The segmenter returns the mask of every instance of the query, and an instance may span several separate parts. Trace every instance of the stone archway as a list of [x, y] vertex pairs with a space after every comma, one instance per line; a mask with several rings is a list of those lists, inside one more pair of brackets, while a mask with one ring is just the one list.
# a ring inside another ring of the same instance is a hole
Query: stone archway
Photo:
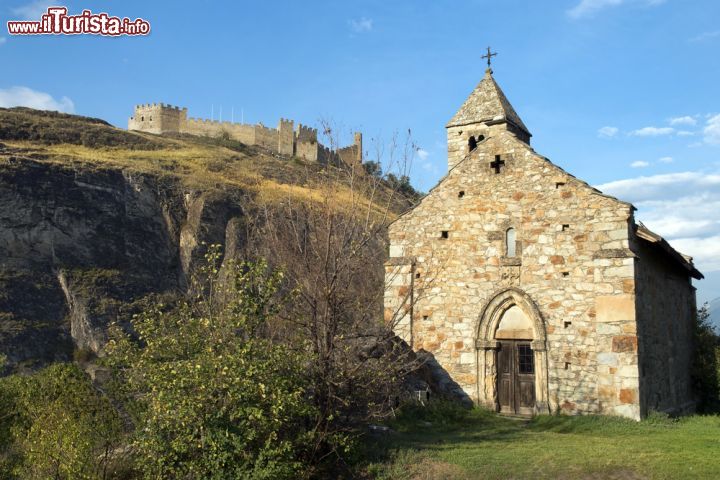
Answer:
[[[478, 403], [492, 409], [497, 409], [498, 403], [497, 378], [497, 353], [500, 337], [508, 338], [522, 336], [530, 342], [534, 357], [535, 371], [535, 402], [534, 413], [550, 413], [548, 400], [547, 347], [545, 326], [539, 310], [530, 297], [520, 289], [512, 287], [496, 292], [492, 295], [480, 314], [476, 335], [477, 361], [477, 399]], [[530, 321], [524, 324], [520, 317], [524, 317]], [[504, 327], [498, 331], [502, 320]]]

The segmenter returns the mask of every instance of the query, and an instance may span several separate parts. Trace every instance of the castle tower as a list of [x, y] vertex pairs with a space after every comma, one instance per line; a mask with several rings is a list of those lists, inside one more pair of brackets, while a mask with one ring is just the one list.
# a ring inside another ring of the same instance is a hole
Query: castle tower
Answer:
[[363, 158], [363, 151], [362, 132], [355, 132], [354, 137], [354, 145], [356, 149], [356, 156], [355, 160], [358, 165], [362, 164]]
[[281, 155], [291, 156], [295, 154], [294, 147], [294, 121], [281, 118], [278, 125], [278, 153]]
[[529, 144], [532, 136], [492, 76], [492, 70], [488, 68], [483, 78], [446, 126], [447, 131], [448, 155], [448, 168], [451, 169], [477, 147], [477, 144], [498, 130], [506, 130], [511, 132], [524, 143]]
[[187, 108], [182, 108], [161, 103], [135, 105], [134, 116], [129, 118], [128, 125], [128, 130], [141, 131], [155, 134], [178, 133], [181, 131], [187, 120]]
[[296, 140], [296, 155], [304, 160], [312, 162], [317, 162], [319, 159], [319, 147], [317, 139], [317, 129], [298, 124]]

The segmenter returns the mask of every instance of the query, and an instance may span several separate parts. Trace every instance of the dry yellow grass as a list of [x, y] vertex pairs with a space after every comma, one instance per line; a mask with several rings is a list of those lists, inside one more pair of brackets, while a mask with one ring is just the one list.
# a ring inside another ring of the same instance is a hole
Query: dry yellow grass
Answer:
[[[160, 137], [168, 145], [168, 149], [138, 150], [118, 148], [93, 148], [71, 144], [41, 145], [33, 142], [19, 141], [3, 141], [7, 146], [18, 149], [47, 163], [82, 166], [86, 168], [110, 168], [133, 172], [178, 178], [188, 188], [207, 189], [229, 187], [237, 187], [254, 194], [261, 203], [269, 204], [283, 202], [309, 202], [317, 204], [329, 203], [342, 209], [367, 211], [370, 207], [373, 216], [386, 215], [386, 206], [377, 200], [373, 202], [362, 188], [352, 188], [343, 181], [334, 181], [319, 177], [313, 179], [315, 174], [302, 164], [289, 160], [273, 158], [260, 152], [250, 155], [221, 146], [203, 144], [181, 139]], [[274, 171], [279, 175], [267, 175]]]

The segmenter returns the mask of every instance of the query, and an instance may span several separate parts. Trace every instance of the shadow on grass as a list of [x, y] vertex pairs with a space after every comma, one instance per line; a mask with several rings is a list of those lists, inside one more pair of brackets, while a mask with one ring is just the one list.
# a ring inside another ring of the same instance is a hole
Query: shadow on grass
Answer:
[[442, 450], [469, 443], [478, 444], [484, 442], [513, 441], [522, 435], [528, 421], [505, 418], [485, 409], [475, 408], [470, 409], [451, 402], [433, 402], [429, 406], [407, 405], [402, 407], [397, 417], [388, 423], [392, 430], [389, 434], [368, 436], [365, 443], [365, 457], [372, 462], [384, 462], [401, 452], [406, 450], [425, 451], [433, 451]]

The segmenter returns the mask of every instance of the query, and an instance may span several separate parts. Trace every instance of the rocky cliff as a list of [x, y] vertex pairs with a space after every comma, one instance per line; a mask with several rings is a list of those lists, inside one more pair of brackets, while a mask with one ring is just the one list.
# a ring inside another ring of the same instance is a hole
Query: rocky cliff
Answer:
[[168, 295], [183, 289], [191, 269], [203, 255], [203, 244], [225, 243], [227, 254], [234, 255], [245, 246], [246, 202], [250, 198], [269, 204], [279, 196], [291, 196], [302, 202], [312, 196], [312, 187], [303, 178], [309, 167], [296, 160], [277, 158], [267, 152], [224, 140], [203, 138], [171, 138], [125, 132], [99, 120], [24, 109], [0, 109], [0, 322], [0, 354], [7, 356], [7, 369], [20, 370], [36, 367], [51, 361], [72, 359], [73, 352], [99, 353], [106, 340], [107, 323], [131, 315], [149, 295]]

